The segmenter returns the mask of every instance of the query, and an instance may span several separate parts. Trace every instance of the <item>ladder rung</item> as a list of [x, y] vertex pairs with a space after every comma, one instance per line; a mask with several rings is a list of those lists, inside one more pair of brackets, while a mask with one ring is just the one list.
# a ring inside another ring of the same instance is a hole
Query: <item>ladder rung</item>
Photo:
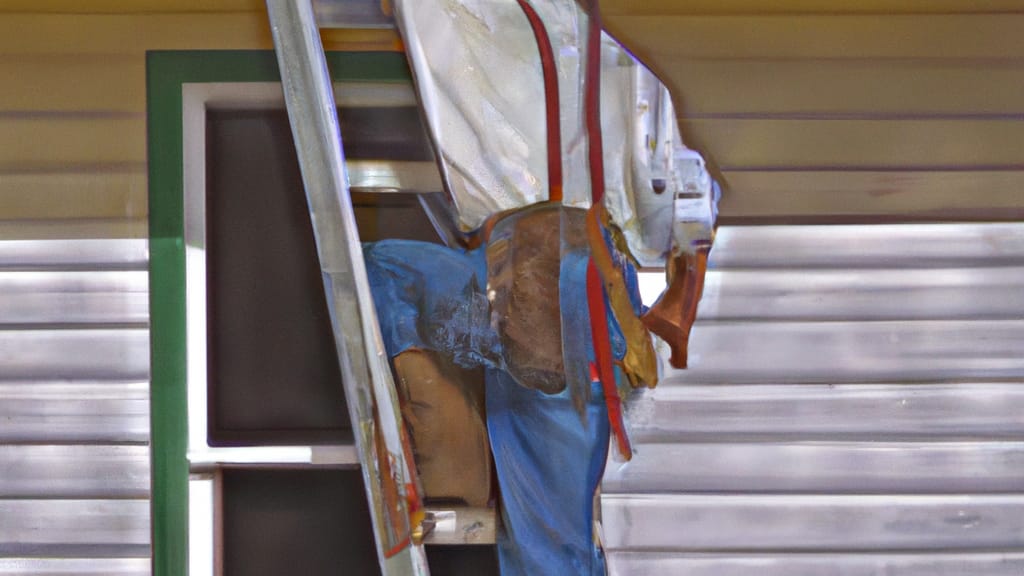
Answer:
[[496, 521], [496, 509], [491, 507], [460, 507], [428, 507], [428, 513], [433, 514], [433, 528], [423, 539], [424, 544], [430, 546], [475, 545], [487, 545], [495, 543]]
[[383, 0], [314, 0], [313, 4], [317, 25], [321, 28], [374, 29], [390, 29], [395, 27], [393, 18], [383, 11]]
[[419, 161], [360, 160], [346, 160], [345, 164], [348, 173], [350, 190], [354, 192], [409, 192], [422, 193], [439, 192], [444, 189], [435, 162]]

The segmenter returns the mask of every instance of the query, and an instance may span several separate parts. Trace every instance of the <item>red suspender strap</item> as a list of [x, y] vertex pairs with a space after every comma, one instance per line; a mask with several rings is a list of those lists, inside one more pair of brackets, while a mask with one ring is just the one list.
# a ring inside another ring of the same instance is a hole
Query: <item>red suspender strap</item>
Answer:
[[563, 181], [561, 157], [560, 108], [558, 80], [553, 49], [545, 27], [540, 17], [527, 0], [518, 0], [518, 3], [529, 21], [539, 49], [542, 67], [545, 91], [548, 170], [549, 201], [561, 204], [563, 197]]
[[[584, 106], [589, 148], [589, 158], [592, 205], [587, 217], [592, 220], [600, 220], [601, 206], [605, 190], [605, 182], [603, 160], [603, 144], [600, 117], [601, 27], [599, 0], [590, 0], [586, 54]], [[610, 425], [621, 455], [627, 460], [631, 459], [632, 451], [625, 429], [621, 402], [612, 365], [610, 338], [607, 325], [604, 283], [592, 255], [588, 268], [587, 284], [593, 343], [603, 392], [605, 397]], [[590, 236], [592, 251], [609, 251], [599, 230], [592, 230]], [[592, 221], [587, 228], [595, 228]]]
[[632, 455], [630, 443], [625, 432], [621, 401], [616, 384], [611, 351], [604, 292], [600, 275], [592, 258], [588, 264], [586, 280], [588, 307], [598, 375], [601, 382], [607, 408], [609, 421], [620, 454], [628, 460]]
[[585, 80], [585, 116], [589, 147], [589, 157], [591, 188], [591, 200], [594, 205], [602, 202], [605, 189], [603, 158], [603, 143], [601, 130], [600, 111], [601, 25], [598, 0], [591, 0], [588, 23]]

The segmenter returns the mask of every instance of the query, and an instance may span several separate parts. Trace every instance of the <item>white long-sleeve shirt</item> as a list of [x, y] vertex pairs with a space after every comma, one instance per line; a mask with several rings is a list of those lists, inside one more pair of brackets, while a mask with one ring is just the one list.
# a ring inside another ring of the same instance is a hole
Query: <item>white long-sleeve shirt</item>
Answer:
[[[443, 180], [452, 199], [460, 226], [466, 231], [476, 229], [492, 214], [548, 200], [545, 88], [539, 49], [527, 18], [516, 0], [394, 0], [397, 23], [403, 36], [431, 136], [440, 159]], [[680, 136], [675, 111], [667, 88], [612, 37], [601, 34], [601, 118], [605, 175], [605, 205], [614, 223], [623, 231], [631, 253], [642, 266], [661, 266], [670, 253], [695, 250], [711, 241], [716, 213], [716, 188], [700, 155], [684, 146]], [[564, 205], [589, 208], [591, 197], [584, 101], [587, 16], [574, 0], [529, 0], [545, 26], [553, 48], [559, 91]]]

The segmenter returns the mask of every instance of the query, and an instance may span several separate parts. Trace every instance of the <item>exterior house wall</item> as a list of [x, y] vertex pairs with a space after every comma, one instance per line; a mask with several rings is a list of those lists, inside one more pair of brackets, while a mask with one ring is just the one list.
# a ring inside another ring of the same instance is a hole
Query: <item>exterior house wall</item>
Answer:
[[[1020, 196], [1024, 177], [1024, 123], [1019, 122], [1024, 92], [1024, 41], [1018, 32], [1024, 25], [1019, 3], [1008, 0], [875, 0], [856, 3], [815, 0], [698, 2], [606, 0], [602, 3], [607, 28], [653, 67], [674, 90], [685, 138], [709, 157], [728, 191], [721, 208], [726, 223], [928, 220], [1012, 220], [1024, 217]], [[144, 237], [146, 213], [145, 50], [264, 49], [272, 47], [262, 1], [255, 0], [9, 0], [0, 9], [0, 236]], [[399, 41], [392, 31], [332, 33], [326, 40], [332, 49], [396, 49]]]
[[[931, 224], [923, 226], [723, 226], [696, 332], [693, 370], [671, 376], [635, 408], [638, 459], [628, 468], [609, 467], [604, 503], [605, 535], [612, 566], [624, 574], [868, 574], [1019, 574], [1024, 561], [1021, 358], [1024, 237], [1020, 224]], [[261, 1], [248, 0], [6, 0], [0, 8], [0, 423], [0, 573], [150, 574], [150, 350], [147, 227], [146, 50], [269, 49], [272, 43]], [[1024, 99], [1024, 14], [1016, 0], [792, 0], [768, 3], [758, 0], [604, 0], [607, 26], [660, 73], [675, 91], [685, 136], [711, 159], [726, 185], [722, 219], [728, 223], [1024, 220], [1024, 126], [1020, 104]], [[391, 50], [399, 46], [392, 32], [345, 32], [326, 36], [328, 49]]]
[[[0, 238], [142, 238], [146, 236], [147, 201], [145, 52], [151, 50], [272, 49], [269, 27], [261, 2], [140, 2], [12, 3], [0, 7], [0, 151]], [[328, 49], [395, 49], [396, 39], [392, 32], [334, 32], [324, 37]], [[216, 9], [218, 5], [228, 11], [198, 11], [203, 7]], [[43, 12], [6, 12], [18, 8]]]

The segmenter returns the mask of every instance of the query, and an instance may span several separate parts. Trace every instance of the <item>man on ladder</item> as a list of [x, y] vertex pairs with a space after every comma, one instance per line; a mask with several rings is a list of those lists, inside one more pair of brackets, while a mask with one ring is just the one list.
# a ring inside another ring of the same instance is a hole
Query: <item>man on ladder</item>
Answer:
[[[687, 337], [700, 295], [706, 258], [713, 236], [717, 190], [698, 155], [683, 146], [667, 89], [620, 45], [601, 31], [596, 0], [582, 7], [573, 0], [393, 0], [394, 7], [455, 218], [463, 232], [463, 246], [450, 248], [407, 241], [388, 241], [366, 246], [363, 256], [384, 343], [399, 379], [399, 394], [427, 497], [458, 498], [476, 506], [487, 502], [491, 489], [488, 445], [497, 471], [503, 526], [497, 542], [502, 575], [605, 574], [605, 562], [596, 536], [595, 501], [611, 436], [621, 457], [632, 457], [623, 422], [620, 390], [656, 385], [659, 372], [650, 331], [669, 343], [674, 366], [685, 367]], [[670, 287], [652, 310], [639, 303], [636, 265], [667, 267]]]

